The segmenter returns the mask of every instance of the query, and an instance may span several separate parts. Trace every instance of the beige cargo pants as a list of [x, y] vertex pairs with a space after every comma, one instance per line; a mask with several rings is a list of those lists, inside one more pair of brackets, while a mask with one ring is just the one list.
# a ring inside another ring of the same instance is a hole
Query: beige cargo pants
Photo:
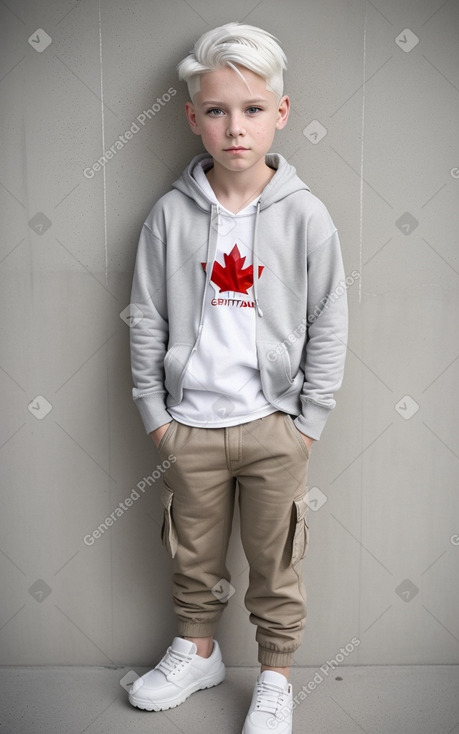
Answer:
[[279, 411], [264, 418], [228, 428], [193, 428], [173, 420], [157, 448], [161, 456], [173, 455], [176, 459], [164, 473], [164, 519], [162, 531], [163, 542], [173, 559], [173, 596], [179, 635], [193, 637], [213, 636], [218, 622], [229, 598], [230, 580], [226, 559], [234, 509], [236, 482], [239, 488], [241, 539], [250, 569], [249, 584], [245, 599], [251, 622], [257, 627], [256, 638], [259, 648], [258, 660], [261, 664], [281, 667], [293, 664], [295, 651], [300, 645], [306, 614], [306, 597], [302, 574], [302, 561], [307, 551], [306, 492], [308, 450], [291, 417]]

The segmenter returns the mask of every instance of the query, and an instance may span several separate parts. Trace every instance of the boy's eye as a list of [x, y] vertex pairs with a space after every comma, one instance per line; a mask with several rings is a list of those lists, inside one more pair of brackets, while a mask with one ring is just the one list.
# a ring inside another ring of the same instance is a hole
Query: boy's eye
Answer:
[[[206, 111], [206, 115], [218, 117], [219, 116], [222, 116], [226, 113], [220, 108], [211, 108]], [[251, 106], [246, 109], [247, 114], [253, 115], [251, 114], [256, 114], [262, 110], [263, 109], [257, 106]]]

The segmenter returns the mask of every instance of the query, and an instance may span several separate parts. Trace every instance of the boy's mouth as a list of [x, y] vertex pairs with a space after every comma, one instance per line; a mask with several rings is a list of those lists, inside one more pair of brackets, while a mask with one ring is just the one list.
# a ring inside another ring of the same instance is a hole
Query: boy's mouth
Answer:
[[240, 152], [250, 150], [242, 146], [232, 146], [232, 147], [225, 149], [224, 148], [225, 152]]

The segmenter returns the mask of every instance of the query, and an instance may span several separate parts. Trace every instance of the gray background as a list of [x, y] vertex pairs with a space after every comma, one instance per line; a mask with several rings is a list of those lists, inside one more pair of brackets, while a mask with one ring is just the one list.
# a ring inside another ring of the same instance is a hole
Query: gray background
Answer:
[[[235, 19], [265, 27], [280, 39], [290, 60], [285, 82], [293, 107], [288, 127], [277, 136], [276, 146], [328, 207], [340, 232], [346, 270], [361, 275], [349, 289], [351, 327], [345, 381], [321, 442], [314, 446], [310, 470], [310, 550], [304, 567], [309, 599], [308, 624], [297, 664], [320, 665], [356, 637], [361, 642], [344, 662], [355, 664], [451, 663], [459, 661], [458, 363], [458, 223], [459, 157], [457, 145], [459, 4], [454, 0], [307, 0], [235, 0], [230, 4], [206, 0], [49, 0], [0, 3], [2, 71], [0, 85], [3, 139], [0, 168], [0, 202], [3, 212], [0, 253], [2, 418], [1, 422], [0, 659], [1, 664], [148, 664], [162, 653], [176, 629], [169, 595], [169, 559], [160, 542], [160, 478], [91, 547], [83, 542], [160, 462], [132, 401], [128, 346], [129, 326], [120, 315], [128, 305], [138, 231], [155, 200], [166, 191], [201, 144], [188, 129], [182, 112], [187, 90], [176, 79], [175, 66], [202, 32]], [[236, 519], [229, 560], [235, 590], [217, 634], [228, 665], [256, 665], [255, 633], [242, 603], [248, 576]], [[159, 98], [156, 111], [91, 179], [83, 174]], [[170, 87], [178, 92], [164, 102]]]

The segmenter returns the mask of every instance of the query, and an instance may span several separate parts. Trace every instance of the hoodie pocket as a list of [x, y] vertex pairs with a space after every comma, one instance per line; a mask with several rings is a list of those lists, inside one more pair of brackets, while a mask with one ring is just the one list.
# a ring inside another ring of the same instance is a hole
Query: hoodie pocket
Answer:
[[306, 555], [309, 543], [309, 530], [307, 522], [307, 511], [306, 492], [302, 496], [294, 500], [293, 507], [293, 526], [294, 526], [292, 547], [291, 564], [293, 566], [302, 560]]
[[173, 559], [175, 555], [178, 545], [178, 539], [176, 530], [174, 525], [172, 507], [174, 493], [165, 486], [161, 494], [161, 498], [164, 508], [164, 514], [161, 532], [161, 539], [164, 546]]
[[264, 393], [268, 400], [276, 402], [291, 397], [297, 397], [304, 382], [304, 374], [300, 369], [293, 376], [291, 360], [287, 349], [283, 344], [268, 342], [260, 342], [258, 346], [258, 358], [263, 389]]

